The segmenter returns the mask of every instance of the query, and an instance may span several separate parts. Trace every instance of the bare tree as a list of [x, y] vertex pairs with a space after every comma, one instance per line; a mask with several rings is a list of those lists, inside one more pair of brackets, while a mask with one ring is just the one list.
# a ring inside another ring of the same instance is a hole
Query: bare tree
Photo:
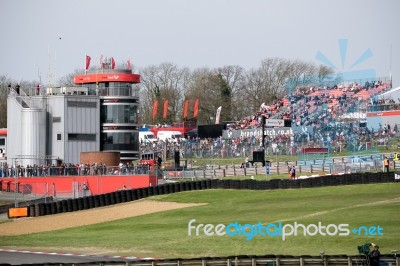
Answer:
[[[140, 71], [142, 81], [141, 84], [141, 105], [140, 109], [142, 114], [143, 123], [162, 122], [169, 122], [176, 121], [182, 113], [181, 109], [183, 100], [184, 90], [187, 83], [190, 72], [188, 68], [180, 68], [176, 65], [171, 63], [164, 63], [158, 66], [149, 66]], [[152, 105], [155, 100], [158, 100], [159, 104], [161, 104], [167, 100], [169, 101], [168, 116], [166, 119], [162, 119], [159, 114], [154, 122], [151, 115]]]

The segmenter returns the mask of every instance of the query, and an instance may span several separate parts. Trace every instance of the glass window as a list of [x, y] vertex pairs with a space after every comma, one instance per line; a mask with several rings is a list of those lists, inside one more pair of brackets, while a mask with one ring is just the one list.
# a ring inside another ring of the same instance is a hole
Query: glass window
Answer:
[[[96, 134], [68, 134], [68, 140], [71, 141], [96, 141]], [[61, 137], [61, 134], [60, 135]]]
[[127, 123], [136, 124], [137, 122], [137, 105], [104, 105], [102, 106], [101, 117], [101, 122], [104, 123]]
[[108, 132], [106, 133], [102, 133], [102, 150], [137, 150], [139, 149], [139, 145], [138, 132]]

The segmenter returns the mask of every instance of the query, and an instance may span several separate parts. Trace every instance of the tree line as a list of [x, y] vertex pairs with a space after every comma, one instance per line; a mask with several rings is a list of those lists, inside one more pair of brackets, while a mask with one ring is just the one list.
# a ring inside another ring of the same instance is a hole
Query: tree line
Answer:
[[[222, 105], [221, 121], [237, 121], [256, 112], [260, 107], [262, 103], [269, 105], [288, 94], [298, 86], [317, 82], [321, 84], [333, 73], [332, 69], [326, 66], [297, 60], [293, 60], [275, 57], [263, 59], [258, 67], [247, 70], [237, 65], [231, 65], [215, 68], [206, 67], [191, 69], [168, 62], [137, 69], [137, 73], [141, 75], [140, 94], [140, 113], [141, 123], [145, 124], [170, 123], [183, 120], [185, 99], [189, 102], [187, 120], [197, 120], [198, 124], [213, 124], [217, 108]], [[4, 75], [0, 77], [0, 128], [7, 127], [7, 87], [9, 83], [16, 84], [17, 82]], [[75, 70], [74, 72], [59, 79], [59, 84], [68, 85], [73, 85], [73, 75], [82, 74], [82, 70]], [[157, 116], [153, 118], [152, 113], [153, 102], [157, 100], [161, 104]], [[21, 88], [33, 88], [38, 82], [20, 81]], [[199, 102], [198, 117], [193, 118], [193, 103], [197, 98]], [[168, 100], [168, 112], [166, 118], [162, 116], [162, 103]]]

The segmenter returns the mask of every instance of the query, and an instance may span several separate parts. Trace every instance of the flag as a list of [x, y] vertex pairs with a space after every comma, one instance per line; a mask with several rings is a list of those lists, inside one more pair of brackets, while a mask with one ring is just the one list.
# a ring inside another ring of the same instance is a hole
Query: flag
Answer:
[[113, 57], [111, 59], [111, 68], [114, 69], [115, 67], [115, 61]]
[[188, 108], [189, 100], [185, 100], [184, 104], [183, 117], [183, 118], [187, 118], [188, 114]]
[[220, 117], [222, 106], [218, 107], [215, 120], [215, 124], [219, 124], [220, 122]]
[[86, 60], [85, 69], [87, 70], [88, 69], [90, 65], [91, 57], [87, 55], [86, 56]]
[[153, 106], [152, 113], [152, 117], [154, 120], [156, 116], [158, 111], [158, 100], [157, 100], [155, 102], [154, 100]]
[[163, 118], [167, 118], [168, 110], [168, 100], [166, 100], [164, 101], [163, 112]]
[[131, 70], [132, 68], [130, 59], [128, 59], [127, 62], [127, 66], [128, 70]]
[[199, 107], [199, 99], [196, 99], [194, 103], [194, 108], [193, 115], [195, 119], [198, 115]]

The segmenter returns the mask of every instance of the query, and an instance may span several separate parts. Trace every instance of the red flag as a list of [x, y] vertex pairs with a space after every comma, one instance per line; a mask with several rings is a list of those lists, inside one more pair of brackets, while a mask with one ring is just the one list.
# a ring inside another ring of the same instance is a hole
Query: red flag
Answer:
[[90, 65], [91, 57], [87, 55], [86, 56], [86, 62], [85, 69], [87, 70], [88, 69]]
[[193, 113], [195, 119], [198, 115], [199, 107], [199, 99], [196, 99], [194, 103], [194, 111]]
[[183, 118], [187, 118], [188, 114], [188, 108], [189, 100], [185, 100], [184, 104], [183, 117]]
[[163, 118], [167, 118], [168, 110], [168, 100], [165, 100], [164, 103], [163, 114]]
[[128, 70], [131, 70], [132, 69], [131, 64], [131, 62], [129, 58], [127, 61], [127, 66]]
[[155, 102], [154, 100], [153, 106], [152, 113], [152, 117], [154, 120], [156, 116], [158, 111], [158, 100], [157, 100]]
[[111, 68], [114, 69], [115, 67], [115, 61], [113, 57], [112, 56], [111, 63]]

